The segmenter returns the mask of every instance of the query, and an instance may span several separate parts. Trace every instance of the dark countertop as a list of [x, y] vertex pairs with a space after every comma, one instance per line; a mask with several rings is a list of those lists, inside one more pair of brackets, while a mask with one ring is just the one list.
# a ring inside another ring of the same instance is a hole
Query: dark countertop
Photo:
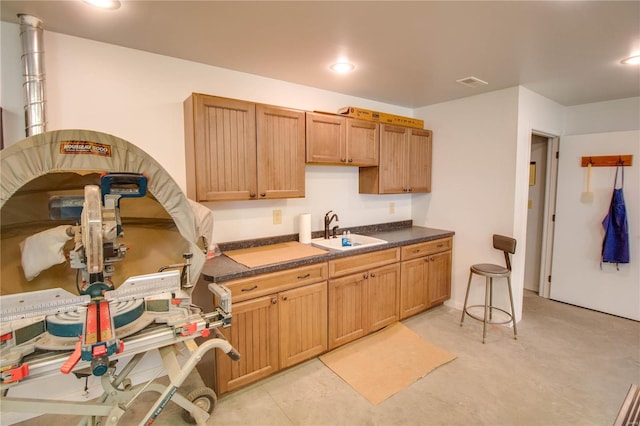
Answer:
[[[326, 254], [253, 268], [249, 268], [224, 255], [225, 251], [272, 244], [289, 241], [297, 241], [298, 235], [294, 234], [277, 237], [229, 243], [221, 243], [220, 248], [223, 254], [206, 261], [202, 271], [202, 275], [205, 281], [221, 283], [228, 280], [287, 269], [326, 261], [332, 259], [376, 251], [453, 236], [455, 232], [446, 230], [425, 227], [413, 226], [411, 221], [405, 221], [392, 223], [339, 229], [386, 240], [385, 244], [354, 249], [346, 251], [328, 250]], [[311, 237], [315, 238], [322, 236], [322, 232], [315, 231]]]

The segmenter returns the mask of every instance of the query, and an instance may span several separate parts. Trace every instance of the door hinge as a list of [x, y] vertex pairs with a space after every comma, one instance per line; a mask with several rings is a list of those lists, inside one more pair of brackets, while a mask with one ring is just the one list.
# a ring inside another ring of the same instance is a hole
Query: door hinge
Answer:
[[552, 222], [555, 222], [556, 216], [554, 213], [552, 216]]
[[548, 283], [551, 283], [551, 275], [549, 275], [548, 278]]
[[556, 153], [555, 158], [558, 159], [559, 159], [559, 151], [556, 151]]

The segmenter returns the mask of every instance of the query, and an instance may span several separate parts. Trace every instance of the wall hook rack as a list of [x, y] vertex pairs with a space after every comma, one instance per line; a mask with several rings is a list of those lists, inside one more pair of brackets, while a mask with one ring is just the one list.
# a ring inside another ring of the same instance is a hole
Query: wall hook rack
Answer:
[[583, 156], [581, 159], [581, 167], [587, 167], [590, 163], [592, 167], [614, 167], [619, 165], [626, 166], [632, 166], [633, 155], [608, 155], [606, 156]]

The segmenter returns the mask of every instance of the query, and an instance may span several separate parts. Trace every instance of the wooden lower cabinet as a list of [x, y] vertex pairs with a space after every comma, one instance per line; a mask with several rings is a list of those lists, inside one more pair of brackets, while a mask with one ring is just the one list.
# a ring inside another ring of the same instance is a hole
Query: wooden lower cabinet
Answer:
[[[336, 348], [445, 301], [450, 298], [452, 251], [452, 238], [445, 238], [411, 245], [333, 259], [327, 262], [234, 280], [226, 283], [234, 298], [232, 327], [220, 330], [242, 356], [236, 363], [219, 351], [215, 351], [215, 388], [218, 394], [224, 394], [264, 378], [276, 372]], [[211, 375], [211, 361], [207, 361], [209, 370], [205, 375], [199, 365], [199, 370], [204, 379]]]
[[428, 307], [432, 307], [443, 303], [451, 297], [451, 279], [452, 257], [452, 253], [451, 251], [430, 255], [428, 275]]
[[449, 299], [451, 294], [452, 240], [449, 238], [425, 243], [403, 247], [401, 267], [400, 302], [400, 319], [403, 319], [440, 304]]
[[359, 273], [336, 279], [329, 280], [329, 287], [328, 311], [329, 321], [329, 350], [359, 338], [365, 335], [366, 297], [365, 279], [363, 274]]
[[409, 261], [402, 262], [401, 269], [400, 318], [403, 319], [428, 309], [428, 291], [426, 283], [428, 274], [428, 260], [424, 258], [420, 258]]
[[216, 389], [219, 395], [228, 392], [271, 375], [279, 369], [278, 350], [278, 316], [277, 295], [258, 298], [233, 305], [233, 311], [232, 326], [221, 330], [227, 339], [241, 355], [239, 362], [233, 361], [226, 355], [216, 350], [216, 380], [217, 384]]
[[375, 269], [370, 271], [368, 281], [368, 299], [369, 305], [368, 320], [369, 332], [376, 331], [399, 320], [398, 310], [399, 306], [398, 294], [400, 278], [400, 267], [398, 263], [387, 266]]
[[231, 361], [226, 355], [216, 350], [216, 389], [219, 395], [234, 390], [268, 376], [280, 370], [325, 352], [327, 348], [327, 283], [325, 282], [304, 286], [272, 295], [249, 300], [234, 304], [232, 326], [221, 331], [231, 344], [237, 349], [241, 356], [238, 362]]
[[279, 339], [280, 367], [285, 368], [311, 358], [326, 351], [327, 347], [327, 283], [323, 282], [279, 293]]
[[329, 280], [329, 350], [333, 349], [393, 323], [399, 319], [398, 310], [398, 291], [400, 268], [398, 263], [397, 263], [334, 279]]

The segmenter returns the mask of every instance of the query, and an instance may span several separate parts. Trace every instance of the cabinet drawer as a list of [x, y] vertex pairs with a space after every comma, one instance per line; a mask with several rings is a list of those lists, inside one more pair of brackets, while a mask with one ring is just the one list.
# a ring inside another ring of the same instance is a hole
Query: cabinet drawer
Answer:
[[329, 277], [337, 277], [388, 264], [398, 262], [400, 258], [400, 248], [394, 248], [358, 255], [350, 256], [329, 261]]
[[304, 285], [326, 280], [327, 278], [327, 262], [297, 268], [254, 276], [231, 281], [223, 283], [232, 292], [232, 299], [234, 303], [270, 294]]
[[431, 254], [447, 251], [452, 249], [452, 238], [448, 238], [440, 239], [406, 246], [402, 247], [402, 255], [401, 253], [402, 260], [409, 260]]

